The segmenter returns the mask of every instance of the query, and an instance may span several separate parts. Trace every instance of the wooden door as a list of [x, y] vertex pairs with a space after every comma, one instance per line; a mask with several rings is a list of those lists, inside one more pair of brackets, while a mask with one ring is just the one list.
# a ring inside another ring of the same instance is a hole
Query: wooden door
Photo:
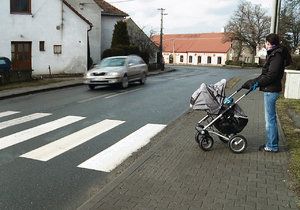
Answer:
[[31, 57], [31, 42], [11, 42], [11, 50], [12, 66], [12, 70], [18, 70], [16, 71], [27, 70], [32, 70]]

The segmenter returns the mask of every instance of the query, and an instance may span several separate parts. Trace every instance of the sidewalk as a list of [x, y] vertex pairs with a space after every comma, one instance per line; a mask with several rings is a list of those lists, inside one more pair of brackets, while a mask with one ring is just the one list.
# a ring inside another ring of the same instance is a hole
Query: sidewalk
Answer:
[[250, 94], [239, 103], [249, 117], [249, 123], [241, 134], [248, 138], [248, 148], [244, 154], [234, 154], [229, 150], [228, 146], [215, 138], [215, 144], [212, 151], [206, 152], [202, 151], [195, 142], [194, 137], [195, 131], [194, 127], [197, 121], [204, 117], [203, 113], [196, 111], [189, 111], [167, 127], [152, 140], [155, 144], [148, 150], [140, 149], [143, 155], [117, 178], [107, 185], [95, 196], [78, 209], [193, 209], [214, 210], [218, 209], [227, 210], [257, 210], [266, 210], [297, 209], [296, 203], [297, 197], [288, 189], [289, 181], [287, 169], [288, 161], [288, 153], [285, 147], [285, 141], [280, 130], [280, 153], [266, 153], [258, 151], [258, 146], [264, 143], [264, 122], [262, 93], [258, 91]]

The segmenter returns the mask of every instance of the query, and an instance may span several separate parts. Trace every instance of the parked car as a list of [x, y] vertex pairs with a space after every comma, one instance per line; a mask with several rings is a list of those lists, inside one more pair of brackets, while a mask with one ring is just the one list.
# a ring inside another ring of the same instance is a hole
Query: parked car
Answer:
[[96, 86], [103, 85], [113, 85], [118, 84], [123, 88], [127, 88], [130, 82], [134, 82], [138, 81], [141, 84], [145, 84], [148, 71], [148, 68], [142, 58], [136, 55], [131, 55], [127, 56], [119, 56], [109, 57], [104, 59], [97, 64], [90, 70], [85, 74], [84, 79], [84, 83], [88, 85], [92, 91]]
[[1, 71], [6, 71], [6, 72], [10, 70], [11, 70], [11, 63], [10, 59], [9, 59], [5, 57], [0, 57], [0, 71], [3, 72]]

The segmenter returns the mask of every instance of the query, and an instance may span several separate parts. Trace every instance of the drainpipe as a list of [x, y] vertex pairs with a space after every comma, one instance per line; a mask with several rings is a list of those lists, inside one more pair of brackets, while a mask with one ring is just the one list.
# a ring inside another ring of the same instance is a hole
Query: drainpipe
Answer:
[[87, 31], [87, 70], [89, 70], [89, 66], [90, 67], [89, 65], [90, 53], [90, 46], [89, 37], [89, 33], [92, 29], [93, 25], [90, 25], [90, 27]]
[[50, 77], [52, 77], [52, 74], [50, 65], [48, 65], [48, 69]]
[[63, 20], [64, 22], [64, 17], [63, 12], [64, 14], [63, 8], [64, 0], [61, 0], [61, 31], [63, 28], [63, 24], [64, 26]]

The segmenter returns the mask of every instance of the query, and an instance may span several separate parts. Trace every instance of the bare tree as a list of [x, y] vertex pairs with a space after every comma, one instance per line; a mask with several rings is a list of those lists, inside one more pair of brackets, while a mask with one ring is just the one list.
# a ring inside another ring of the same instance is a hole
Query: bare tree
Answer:
[[237, 47], [237, 51], [238, 59], [240, 58], [242, 48], [245, 44], [251, 50], [252, 56], [252, 62], [254, 62], [254, 57], [256, 54], [256, 50], [258, 45], [264, 42], [264, 39], [270, 30], [270, 18], [265, 10], [261, 8], [261, 5], [252, 5], [251, 2], [244, 1], [239, 4], [238, 8], [225, 27], [225, 35], [227, 40], [234, 41], [238, 42]]
[[300, 42], [300, 0], [286, 0], [283, 5], [281, 12], [281, 14], [279, 24], [279, 33], [283, 39], [283, 44], [287, 46], [289, 48], [294, 50], [299, 46]]

